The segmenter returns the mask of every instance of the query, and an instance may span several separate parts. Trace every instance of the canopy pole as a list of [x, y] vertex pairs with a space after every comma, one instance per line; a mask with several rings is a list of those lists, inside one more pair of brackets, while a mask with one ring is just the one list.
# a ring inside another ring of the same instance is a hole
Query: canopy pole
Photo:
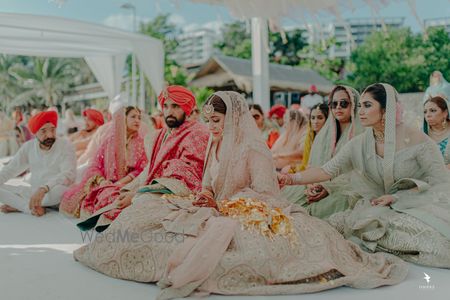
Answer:
[[268, 48], [268, 27], [266, 19], [258, 17], [259, 18], [252, 18], [251, 21], [252, 47], [252, 60], [253, 82], [253, 102], [261, 105], [262, 109], [266, 111], [270, 109], [270, 97], [269, 74], [269, 62], [267, 50]]
[[131, 102], [133, 106], [137, 106], [137, 73], [136, 60], [136, 56], [133, 52], [132, 57], [132, 102]]
[[143, 68], [139, 68], [139, 102], [138, 106], [141, 110], [145, 111], [145, 82], [144, 73], [142, 69]]

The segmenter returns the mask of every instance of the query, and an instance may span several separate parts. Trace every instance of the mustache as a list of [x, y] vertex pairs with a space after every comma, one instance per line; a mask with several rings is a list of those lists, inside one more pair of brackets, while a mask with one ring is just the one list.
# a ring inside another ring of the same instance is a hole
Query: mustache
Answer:
[[42, 141], [40, 141], [40, 143], [46, 146], [50, 146], [53, 145], [56, 140], [55, 138], [48, 138]]

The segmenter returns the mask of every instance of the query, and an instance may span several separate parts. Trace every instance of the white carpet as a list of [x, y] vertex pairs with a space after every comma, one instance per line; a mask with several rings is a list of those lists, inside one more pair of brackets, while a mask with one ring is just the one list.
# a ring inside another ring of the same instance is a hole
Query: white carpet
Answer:
[[[93, 299], [98, 300], [127, 299], [131, 300], [140, 299], [155, 299], [159, 291], [158, 287], [153, 284], [138, 283], [110, 278], [94, 271], [74, 261], [71, 252], [83, 243], [81, 235], [72, 221], [53, 210], [43, 217], [39, 218], [19, 213], [5, 215], [0, 213], [0, 299], [4, 300], [31, 299], [63, 299], [68, 300]], [[410, 272], [405, 282], [396, 286], [384, 287], [371, 290], [358, 290], [345, 287], [316, 294], [306, 295], [267, 297], [233, 297], [215, 296], [210, 299], [301, 299], [375, 299], [379, 300], [396, 299], [421, 299], [425, 300], [436, 299], [450, 299], [450, 270], [427, 268], [411, 265]], [[431, 278], [430, 285], [434, 285], [434, 290], [419, 288], [427, 285], [423, 275], [425, 271]]]

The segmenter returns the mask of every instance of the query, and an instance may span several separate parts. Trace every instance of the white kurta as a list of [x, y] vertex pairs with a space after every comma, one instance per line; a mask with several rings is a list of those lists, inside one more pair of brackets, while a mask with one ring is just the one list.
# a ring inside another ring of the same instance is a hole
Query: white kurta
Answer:
[[[40, 148], [37, 139], [26, 142], [19, 150], [12, 160], [0, 171], [0, 201], [24, 212], [30, 212], [28, 206], [31, 195], [40, 187], [47, 185], [50, 189], [42, 201], [42, 206], [53, 206], [59, 204], [62, 195], [69, 185], [74, 182], [76, 174], [76, 158], [75, 151], [72, 144], [66, 140], [58, 138], [50, 150], [45, 151]], [[23, 181], [12, 179], [29, 169], [31, 174], [30, 179]], [[10, 178], [12, 180], [6, 183]]]

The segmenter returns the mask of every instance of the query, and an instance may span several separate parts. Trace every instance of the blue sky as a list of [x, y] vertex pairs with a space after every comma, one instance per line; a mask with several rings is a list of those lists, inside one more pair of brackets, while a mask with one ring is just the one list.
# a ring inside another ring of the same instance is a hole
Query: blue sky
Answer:
[[[138, 20], [148, 20], [160, 13], [170, 13], [172, 21], [183, 28], [194, 28], [203, 26], [215, 29], [222, 23], [233, 20], [225, 8], [215, 6], [193, 3], [188, 0], [73, 0], [0, 0], [0, 12], [9, 12], [57, 16], [104, 24], [128, 30], [132, 29], [132, 19], [131, 12], [120, 8], [122, 3], [130, 2], [136, 7]], [[421, 19], [445, 17], [450, 17], [450, 0], [416, 0], [417, 12]], [[385, 17], [406, 17], [405, 23], [415, 31], [420, 31], [420, 27], [405, 0], [401, 1], [397, 0], [380, 10], [379, 15]], [[352, 12], [344, 12], [343, 17], [348, 18], [373, 17], [369, 8], [361, 7]], [[292, 26], [304, 24], [304, 20], [296, 19], [282, 22], [286, 25]], [[332, 17], [324, 16], [321, 21], [331, 21]], [[55, 2], [64, 2], [61, 8]]]

